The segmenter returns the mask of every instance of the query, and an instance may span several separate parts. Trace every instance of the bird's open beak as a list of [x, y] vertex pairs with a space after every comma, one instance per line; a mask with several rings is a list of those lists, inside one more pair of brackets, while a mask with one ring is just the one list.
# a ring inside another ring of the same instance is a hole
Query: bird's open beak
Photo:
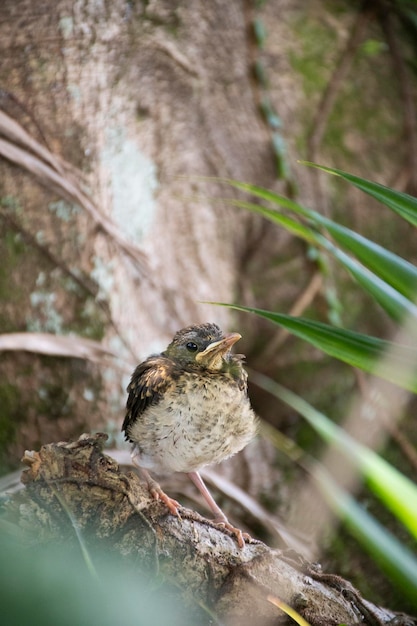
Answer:
[[210, 363], [225, 354], [242, 336], [238, 333], [231, 333], [226, 335], [223, 339], [212, 343], [208, 345], [206, 349], [202, 352], [197, 354], [195, 358], [197, 362], [201, 362]]

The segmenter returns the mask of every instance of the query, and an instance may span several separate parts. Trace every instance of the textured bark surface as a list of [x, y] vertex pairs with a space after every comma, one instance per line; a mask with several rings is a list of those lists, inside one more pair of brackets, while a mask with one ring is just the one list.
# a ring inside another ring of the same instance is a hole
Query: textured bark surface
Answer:
[[175, 582], [185, 601], [206, 606], [225, 624], [288, 624], [286, 616], [268, 601], [268, 596], [275, 597], [296, 609], [313, 626], [335, 626], [340, 623], [369, 625], [394, 623], [398, 625], [410, 626], [417, 621], [376, 606], [364, 600], [351, 584], [339, 577], [324, 574], [292, 550], [283, 551], [273, 550], [253, 539], [241, 550], [227, 531], [218, 529], [210, 522], [190, 510], [181, 509], [181, 519], [168, 515], [164, 506], [152, 501], [135, 474], [121, 472], [117, 463], [101, 451], [106, 435], [98, 434], [93, 436], [84, 435], [76, 442], [45, 445], [37, 452], [26, 452], [23, 462], [29, 467], [21, 474], [25, 489], [12, 497], [7, 505], [7, 518], [17, 523], [39, 542], [63, 543], [74, 541], [74, 528], [84, 540], [88, 549], [89, 540], [102, 545], [102, 549], [123, 555], [127, 562], [134, 563], [150, 576], [160, 575]]

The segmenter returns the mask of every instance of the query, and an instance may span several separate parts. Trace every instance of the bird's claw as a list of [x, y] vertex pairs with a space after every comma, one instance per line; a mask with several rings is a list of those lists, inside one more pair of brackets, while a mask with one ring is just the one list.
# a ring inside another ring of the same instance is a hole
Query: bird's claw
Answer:
[[248, 533], [244, 532], [230, 524], [228, 520], [220, 518], [213, 520], [214, 524], [222, 528], [229, 530], [236, 539], [238, 546], [242, 549], [245, 545], [245, 540], [250, 540], [251, 536]]
[[137, 466], [142, 476], [146, 480], [148, 487], [148, 489], [151, 495], [155, 500], [159, 500], [165, 504], [171, 514], [180, 518], [179, 509], [180, 505], [175, 499], [171, 498], [164, 492], [160, 486], [157, 481], [152, 478], [148, 471], [143, 468], [137, 463], [136, 459], [137, 455], [132, 455], [132, 459], [133, 463]]
[[170, 513], [175, 516], [180, 517], [179, 510], [180, 504], [174, 499], [168, 496], [159, 486], [160, 485], [154, 486], [154, 485], [150, 487], [150, 492], [152, 496], [155, 500], [159, 500], [164, 503], [167, 507]]

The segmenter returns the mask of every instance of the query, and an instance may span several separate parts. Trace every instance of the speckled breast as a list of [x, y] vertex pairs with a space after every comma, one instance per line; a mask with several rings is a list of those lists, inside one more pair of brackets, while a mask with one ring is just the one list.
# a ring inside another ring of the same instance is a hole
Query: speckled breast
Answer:
[[249, 443], [256, 431], [256, 419], [245, 390], [240, 389], [238, 383], [227, 374], [214, 374], [203, 381], [196, 374], [188, 373], [177, 387], [174, 393], [162, 398], [156, 405], [150, 406], [132, 426], [129, 432], [133, 440], [138, 441], [139, 461], [142, 467], [161, 473], [196, 471], [205, 465], [217, 463], [238, 452]]

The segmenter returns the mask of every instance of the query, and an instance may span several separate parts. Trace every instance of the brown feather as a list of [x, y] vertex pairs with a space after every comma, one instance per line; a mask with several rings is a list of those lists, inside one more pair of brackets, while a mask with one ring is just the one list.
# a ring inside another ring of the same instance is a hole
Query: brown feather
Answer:
[[150, 356], [150, 357], [136, 367], [127, 389], [129, 395], [126, 404], [127, 412], [122, 427], [122, 431], [124, 431], [126, 440], [131, 440], [128, 433], [130, 425], [141, 416], [146, 409], [150, 406], [158, 403], [165, 392], [173, 387], [181, 372], [177, 364], [170, 359], [161, 355]]

